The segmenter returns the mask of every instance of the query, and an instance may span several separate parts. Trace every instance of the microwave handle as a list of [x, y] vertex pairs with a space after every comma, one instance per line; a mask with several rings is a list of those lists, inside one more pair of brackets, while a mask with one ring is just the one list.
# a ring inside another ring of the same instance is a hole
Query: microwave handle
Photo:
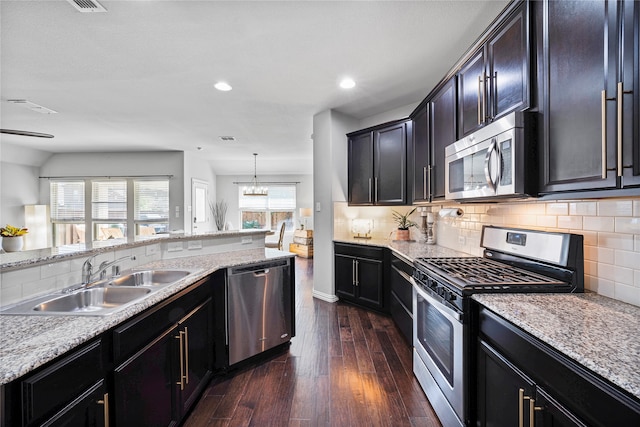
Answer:
[[496, 188], [501, 172], [499, 169], [500, 168], [499, 164], [502, 162], [498, 162], [498, 170], [496, 174], [496, 181], [494, 182], [491, 177], [490, 162], [492, 154], [495, 150], [496, 156], [500, 156], [496, 139], [493, 138], [489, 147], [485, 158], [484, 167], [485, 176], [487, 183], [491, 190], [495, 192]]

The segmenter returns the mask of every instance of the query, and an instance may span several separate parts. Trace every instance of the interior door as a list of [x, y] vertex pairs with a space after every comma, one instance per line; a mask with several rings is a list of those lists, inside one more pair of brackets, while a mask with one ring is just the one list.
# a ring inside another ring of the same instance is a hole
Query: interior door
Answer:
[[192, 179], [192, 212], [191, 210], [192, 218], [192, 233], [207, 231], [208, 217], [208, 183], [204, 181], [196, 179]]

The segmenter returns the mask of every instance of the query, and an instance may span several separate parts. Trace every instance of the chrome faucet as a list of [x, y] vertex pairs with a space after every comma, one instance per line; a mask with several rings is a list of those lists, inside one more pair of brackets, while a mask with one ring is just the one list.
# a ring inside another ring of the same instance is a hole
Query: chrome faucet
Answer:
[[91, 282], [94, 275], [100, 274], [100, 279], [104, 279], [106, 275], [106, 269], [121, 261], [129, 259], [134, 260], [137, 258], [134, 256], [125, 256], [117, 259], [113, 261], [105, 261], [100, 264], [97, 271], [93, 272], [93, 266], [92, 261], [98, 254], [96, 254], [87, 259], [84, 263], [82, 267], [82, 285], [85, 286]]

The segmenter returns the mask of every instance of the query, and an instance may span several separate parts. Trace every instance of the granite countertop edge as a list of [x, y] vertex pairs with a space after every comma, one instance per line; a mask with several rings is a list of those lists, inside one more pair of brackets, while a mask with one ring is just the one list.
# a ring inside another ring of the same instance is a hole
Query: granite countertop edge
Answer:
[[105, 316], [57, 316], [35, 315], [0, 315], [0, 386], [8, 383], [53, 360], [59, 356], [79, 346], [106, 331], [124, 322], [135, 315], [181, 291], [217, 270], [271, 260], [295, 257], [295, 254], [268, 248], [256, 248], [215, 254], [186, 257], [156, 261], [137, 267], [142, 268], [177, 269], [184, 268], [194, 271], [192, 275], [154, 293], [121, 311]]
[[594, 373], [624, 390], [637, 399], [640, 399], [640, 341], [637, 334], [640, 329], [640, 307], [629, 304], [590, 292], [582, 294], [474, 294], [473, 299], [482, 305]]

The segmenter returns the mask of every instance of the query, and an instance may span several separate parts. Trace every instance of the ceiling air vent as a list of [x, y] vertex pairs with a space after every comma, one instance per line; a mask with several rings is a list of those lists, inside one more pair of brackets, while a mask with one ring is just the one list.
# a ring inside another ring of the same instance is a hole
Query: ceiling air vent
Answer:
[[70, 4], [74, 6], [77, 10], [84, 13], [93, 12], [107, 12], [107, 10], [95, 0], [67, 0]]
[[235, 142], [235, 137], [231, 136], [219, 136], [220, 140], [224, 142]]

